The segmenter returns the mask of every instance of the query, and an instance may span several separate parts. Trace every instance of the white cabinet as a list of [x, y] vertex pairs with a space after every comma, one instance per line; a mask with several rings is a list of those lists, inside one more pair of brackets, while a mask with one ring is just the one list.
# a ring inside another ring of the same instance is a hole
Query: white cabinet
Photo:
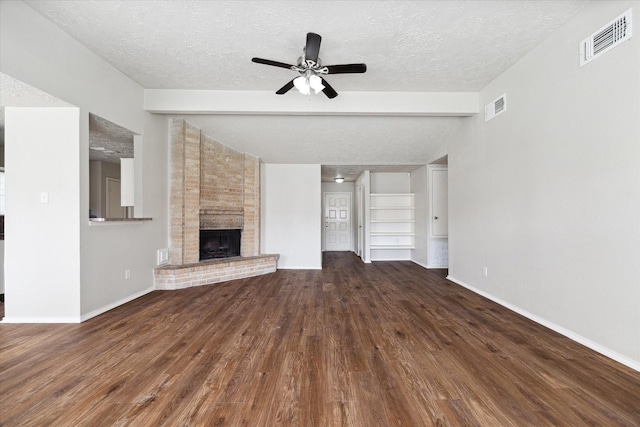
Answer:
[[[389, 194], [371, 193], [370, 198], [370, 248], [372, 252], [372, 259], [401, 259], [408, 258], [408, 254], [399, 256], [395, 255], [390, 256], [386, 250], [406, 250], [413, 249], [415, 236], [414, 229], [414, 195], [410, 193], [397, 193]], [[381, 252], [381, 250], [385, 250], [386, 255]], [[378, 251], [377, 257], [374, 251]]]

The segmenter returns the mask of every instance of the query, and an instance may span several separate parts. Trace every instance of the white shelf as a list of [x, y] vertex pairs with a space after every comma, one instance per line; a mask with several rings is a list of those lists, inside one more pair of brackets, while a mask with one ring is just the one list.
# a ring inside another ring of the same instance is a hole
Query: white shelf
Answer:
[[404, 206], [371, 206], [370, 209], [373, 210], [411, 210], [416, 209], [412, 206], [408, 206], [410, 207]]
[[369, 222], [374, 223], [414, 223], [414, 219], [393, 218], [389, 218], [391, 219], [384, 219], [372, 220]]
[[414, 236], [414, 232], [371, 232], [370, 235], [373, 236]]
[[375, 193], [371, 194], [370, 205], [370, 223], [371, 225], [369, 233], [371, 250], [406, 250], [415, 248], [414, 241], [414, 197], [413, 193], [395, 193], [391, 194]]
[[376, 197], [408, 197], [406, 196], [413, 197], [414, 193], [371, 193], [370, 196], [375, 198]]
[[413, 245], [370, 245], [370, 249], [374, 250], [379, 249], [413, 249], [416, 247]]

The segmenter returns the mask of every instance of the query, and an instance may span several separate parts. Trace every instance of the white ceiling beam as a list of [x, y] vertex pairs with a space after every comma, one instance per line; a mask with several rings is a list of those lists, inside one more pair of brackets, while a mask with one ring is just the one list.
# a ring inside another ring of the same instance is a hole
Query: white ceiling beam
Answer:
[[470, 116], [479, 113], [479, 98], [477, 92], [341, 92], [337, 98], [329, 99], [322, 94], [307, 96], [302, 95], [293, 90], [289, 93], [279, 96], [270, 91], [238, 91], [146, 89], [144, 93], [144, 108], [147, 112], [166, 114], [223, 114], [296, 115], [337, 115], [392, 116]]

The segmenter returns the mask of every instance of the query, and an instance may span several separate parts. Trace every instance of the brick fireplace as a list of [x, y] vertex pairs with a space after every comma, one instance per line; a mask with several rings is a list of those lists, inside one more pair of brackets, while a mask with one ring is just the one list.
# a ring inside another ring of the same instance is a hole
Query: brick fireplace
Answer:
[[[170, 200], [170, 264], [155, 269], [154, 280], [157, 289], [175, 289], [270, 273], [276, 271], [278, 255], [260, 255], [260, 163], [257, 157], [235, 151], [201, 133], [200, 129], [180, 119], [171, 121], [170, 138], [171, 185]], [[241, 230], [240, 257], [200, 261], [200, 230], [225, 230], [229, 229]]]

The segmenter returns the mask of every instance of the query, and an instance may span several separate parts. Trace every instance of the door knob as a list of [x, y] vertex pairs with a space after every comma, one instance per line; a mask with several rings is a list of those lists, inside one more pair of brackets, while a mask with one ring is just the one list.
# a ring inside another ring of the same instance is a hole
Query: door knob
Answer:
[[437, 220], [439, 218], [436, 216], [435, 215], [434, 220]]

